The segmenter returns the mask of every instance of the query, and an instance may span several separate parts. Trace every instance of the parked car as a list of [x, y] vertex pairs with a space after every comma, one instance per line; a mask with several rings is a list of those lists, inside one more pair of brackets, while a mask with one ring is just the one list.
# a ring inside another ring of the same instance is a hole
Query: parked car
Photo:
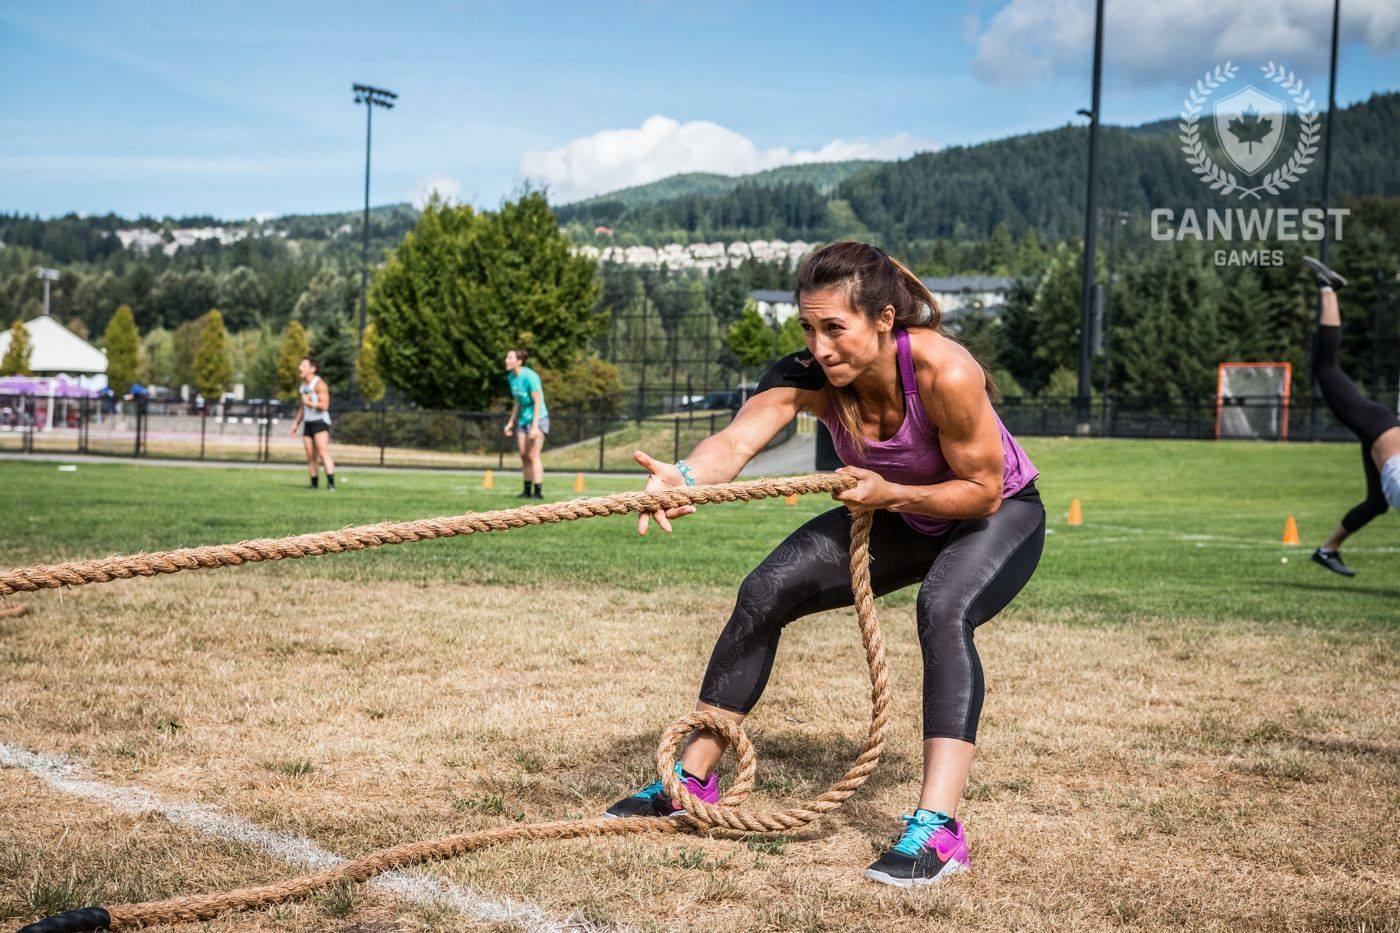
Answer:
[[755, 387], [751, 386], [742, 386], [736, 389], [712, 392], [684, 406], [682, 410], [701, 411], [724, 410], [737, 411], [753, 392]]

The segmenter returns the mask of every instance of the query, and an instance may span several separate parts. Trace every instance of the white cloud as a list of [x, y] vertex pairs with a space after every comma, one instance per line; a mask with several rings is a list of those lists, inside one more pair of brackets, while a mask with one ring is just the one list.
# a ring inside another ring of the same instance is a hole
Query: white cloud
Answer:
[[563, 202], [650, 182], [678, 173], [711, 172], [732, 175], [744, 174], [785, 165], [864, 158], [894, 159], [937, 147], [935, 143], [905, 134], [874, 140], [833, 139], [813, 151], [783, 147], [763, 149], [738, 132], [707, 120], [682, 122], [659, 114], [646, 119], [639, 128], [605, 130], [574, 140], [557, 149], [523, 152], [518, 165], [521, 177], [549, 188], [552, 200]]
[[442, 201], [452, 202], [460, 197], [462, 186], [458, 180], [442, 173], [432, 173], [420, 179], [416, 185], [408, 192], [408, 196], [415, 207], [422, 209], [435, 194]]
[[[1225, 61], [1275, 60], [1297, 71], [1318, 75], [1325, 73], [1329, 49], [1332, 4], [1312, 0], [1177, 0], [1171, 3], [1107, 3], [1104, 41], [1105, 73], [1141, 86], [1163, 82], [1186, 85], [1207, 67]], [[994, 83], [1012, 86], [1043, 77], [1069, 74], [1087, 76], [1092, 62], [1093, 5], [1079, 0], [1013, 0], [990, 20], [978, 38], [973, 68], [979, 76]], [[1364, 42], [1375, 54], [1386, 55], [1400, 52], [1400, 4], [1392, 0], [1349, 0], [1341, 5], [1341, 41]]]

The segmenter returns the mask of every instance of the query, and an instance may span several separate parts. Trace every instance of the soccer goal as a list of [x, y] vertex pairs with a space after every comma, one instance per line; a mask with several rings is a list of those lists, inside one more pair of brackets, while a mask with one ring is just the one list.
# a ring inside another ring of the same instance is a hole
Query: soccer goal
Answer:
[[1218, 366], [1217, 410], [1215, 438], [1288, 440], [1288, 414], [1291, 383], [1291, 364], [1286, 362], [1260, 363], [1226, 362]]

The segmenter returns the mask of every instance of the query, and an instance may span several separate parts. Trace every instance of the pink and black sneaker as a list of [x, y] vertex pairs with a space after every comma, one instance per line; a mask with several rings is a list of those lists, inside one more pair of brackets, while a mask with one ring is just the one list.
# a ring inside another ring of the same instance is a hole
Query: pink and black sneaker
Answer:
[[[607, 810], [605, 816], [612, 818], [669, 816], [684, 812], [682, 808], [672, 802], [665, 792], [662, 784], [659, 780], [648, 785], [633, 795], [617, 802]], [[715, 803], [719, 800], [718, 771], [713, 772], [705, 782], [689, 774], [677, 763], [675, 767], [676, 772], [690, 793], [706, 803]]]
[[914, 814], [902, 816], [906, 827], [891, 849], [865, 871], [865, 878], [881, 883], [903, 887], [932, 884], [954, 873], [970, 869], [970, 857], [962, 826], [944, 813], [918, 809]]

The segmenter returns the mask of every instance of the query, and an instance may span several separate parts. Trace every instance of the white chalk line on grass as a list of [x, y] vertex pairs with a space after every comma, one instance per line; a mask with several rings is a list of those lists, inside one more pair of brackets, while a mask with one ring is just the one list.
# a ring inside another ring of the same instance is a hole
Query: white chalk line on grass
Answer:
[[[1059, 533], [1056, 541], [1093, 545], [1124, 542], [1138, 540], [1145, 535], [1163, 536], [1185, 543], [1190, 543], [1199, 548], [1254, 549], [1302, 549], [1295, 545], [1285, 545], [1280, 542], [1208, 534], [1175, 532], [1109, 524], [1095, 523], [1093, 527], [1127, 534], [1093, 537], [1083, 537], [1081, 532]], [[1400, 547], [1386, 546], [1348, 546], [1345, 550], [1349, 553], [1364, 553], [1385, 554], [1400, 553]], [[1055, 529], [1047, 529], [1048, 534], [1056, 534]]]
[[[157, 813], [171, 822], [208, 836], [247, 845], [291, 864], [318, 871], [344, 863], [347, 859], [324, 849], [307, 838], [271, 831], [239, 817], [228, 815], [215, 805], [167, 801], [143, 788], [108, 784], [79, 776], [79, 765], [64, 759], [0, 742], [0, 767], [23, 769], [59, 792], [104, 804], [126, 813]], [[561, 931], [581, 928], [555, 920], [534, 906], [509, 900], [492, 901], [481, 897], [468, 888], [433, 877], [396, 871], [377, 876], [365, 883], [418, 904], [450, 908], [477, 920], [513, 924], [528, 931]]]

